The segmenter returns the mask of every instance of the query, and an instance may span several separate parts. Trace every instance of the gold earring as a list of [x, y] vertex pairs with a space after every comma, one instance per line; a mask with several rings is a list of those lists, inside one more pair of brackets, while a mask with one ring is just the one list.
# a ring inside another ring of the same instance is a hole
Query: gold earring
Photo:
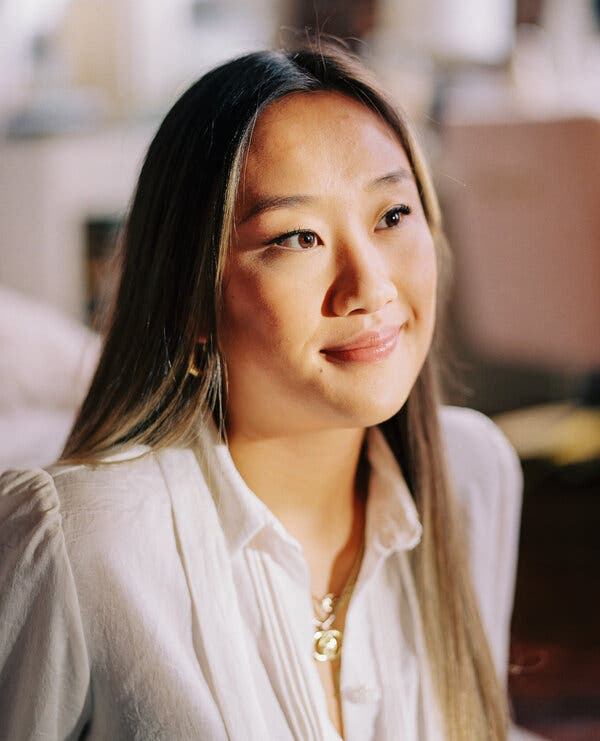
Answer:
[[[200, 377], [200, 371], [197, 366], [195, 360], [195, 350], [190, 360], [188, 368], [187, 373], [195, 377]], [[199, 342], [197, 346], [198, 346], [204, 351], [206, 348], [206, 342]]]

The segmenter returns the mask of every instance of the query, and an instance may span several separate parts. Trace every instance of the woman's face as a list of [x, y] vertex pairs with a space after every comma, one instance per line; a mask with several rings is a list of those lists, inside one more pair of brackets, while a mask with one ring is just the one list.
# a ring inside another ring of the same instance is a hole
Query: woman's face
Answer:
[[224, 273], [224, 306], [219, 328], [219, 340], [228, 374], [227, 425], [230, 434], [267, 437], [334, 428], [371, 426], [391, 417], [402, 407], [428, 353], [434, 324], [437, 271], [434, 246], [406, 154], [388, 125], [362, 104], [335, 92], [295, 93], [271, 105], [259, 116], [242, 172], [235, 210], [235, 227]]

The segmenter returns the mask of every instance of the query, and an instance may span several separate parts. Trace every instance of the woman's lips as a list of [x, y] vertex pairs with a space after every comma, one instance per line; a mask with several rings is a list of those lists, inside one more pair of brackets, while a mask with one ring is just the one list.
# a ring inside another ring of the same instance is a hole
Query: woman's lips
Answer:
[[324, 349], [320, 351], [330, 360], [340, 362], [369, 362], [381, 360], [389, 356], [396, 347], [400, 332], [405, 326], [405, 323], [399, 327], [394, 327], [382, 329], [376, 332], [365, 332], [346, 344]]

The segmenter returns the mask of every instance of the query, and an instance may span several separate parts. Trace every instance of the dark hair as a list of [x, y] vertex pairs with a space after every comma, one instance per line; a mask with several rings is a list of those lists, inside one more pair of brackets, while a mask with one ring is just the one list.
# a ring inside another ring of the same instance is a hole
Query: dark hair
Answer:
[[[221, 280], [233, 222], [232, 213], [242, 161], [259, 114], [273, 102], [289, 94], [322, 90], [337, 91], [363, 103], [390, 126], [405, 149], [418, 186], [425, 214], [436, 245], [443, 291], [448, 260], [438, 205], [423, 159], [407, 121], [389, 101], [361, 64], [343, 49], [320, 45], [291, 52], [255, 52], [211, 70], [183, 94], [166, 116], [148, 150], [123, 235], [122, 275], [111, 324], [99, 365], [63, 453], [63, 461], [94, 462], [126, 445], [142, 443], [157, 447], [189, 441], [203, 416], [212, 415], [222, 428], [226, 372], [218, 349], [218, 323], [221, 307]], [[504, 694], [498, 683], [469, 578], [464, 543], [446, 470], [438, 419], [438, 398], [434, 360], [430, 353], [402, 411], [381, 426], [404, 471], [423, 522], [423, 540], [414, 552], [414, 569], [434, 682], [450, 739], [504, 739], [507, 715]], [[200, 350], [197, 339], [202, 335], [208, 339]], [[192, 363], [197, 375], [188, 372]]]

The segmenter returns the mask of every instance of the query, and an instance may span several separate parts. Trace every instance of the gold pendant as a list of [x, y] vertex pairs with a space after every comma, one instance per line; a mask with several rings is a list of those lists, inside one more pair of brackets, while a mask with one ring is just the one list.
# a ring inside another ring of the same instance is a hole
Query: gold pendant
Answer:
[[314, 659], [321, 662], [333, 661], [338, 658], [341, 652], [342, 642], [342, 632], [335, 629], [328, 629], [326, 630], [317, 630], [314, 635], [315, 647], [313, 655]]

